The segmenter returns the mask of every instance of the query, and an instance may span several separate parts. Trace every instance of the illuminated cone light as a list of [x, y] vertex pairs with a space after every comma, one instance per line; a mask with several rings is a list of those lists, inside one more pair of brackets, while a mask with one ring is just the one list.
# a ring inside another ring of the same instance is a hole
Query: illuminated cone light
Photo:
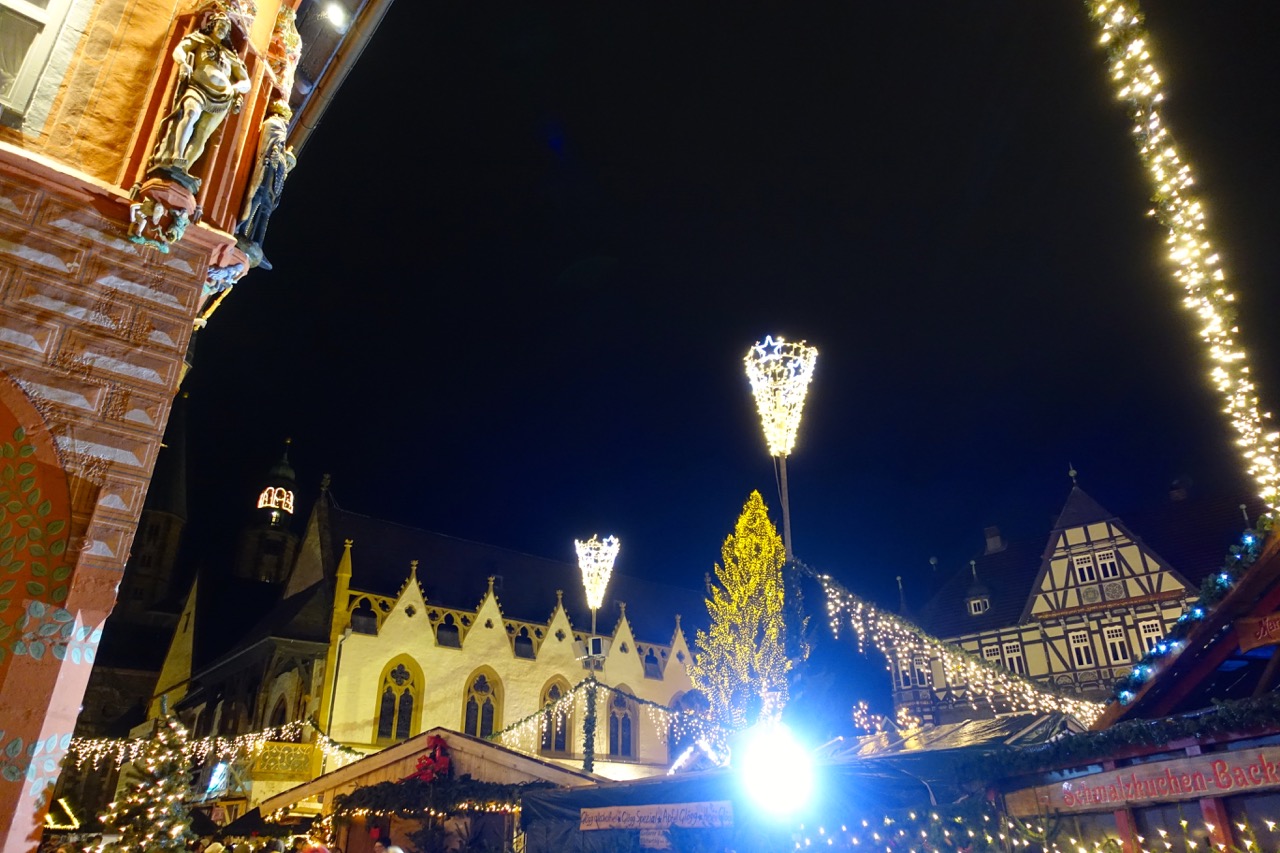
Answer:
[[759, 342], [750, 348], [744, 360], [746, 371], [760, 415], [765, 438], [770, 454], [779, 460], [780, 484], [783, 518], [783, 536], [787, 559], [792, 559], [792, 550], [787, 489], [786, 458], [794, 447], [808, 387], [812, 379], [818, 351], [804, 342], [788, 342], [781, 338], [766, 337], [763, 342]]
[[603, 603], [605, 591], [608, 585], [616, 558], [620, 549], [620, 542], [616, 536], [609, 536], [602, 540], [595, 534], [587, 541], [574, 540], [588, 604], [592, 614], [592, 634], [596, 634], [596, 613]]

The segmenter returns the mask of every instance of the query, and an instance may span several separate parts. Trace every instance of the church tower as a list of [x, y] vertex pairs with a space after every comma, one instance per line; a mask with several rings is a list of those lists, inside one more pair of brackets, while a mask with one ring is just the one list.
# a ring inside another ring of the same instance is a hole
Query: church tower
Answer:
[[298, 537], [290, 528], [295, 510], [296, 476], [288, 458], [288, 446], [290, 441], [286, 439], [286, 448], [281, 458], [271, 469], [255, 501], [253, 522], [242, 533], [239, 539], [234, 565], [234, 573], [237, 577], [271, 583], [283, 583], [297, 551]]

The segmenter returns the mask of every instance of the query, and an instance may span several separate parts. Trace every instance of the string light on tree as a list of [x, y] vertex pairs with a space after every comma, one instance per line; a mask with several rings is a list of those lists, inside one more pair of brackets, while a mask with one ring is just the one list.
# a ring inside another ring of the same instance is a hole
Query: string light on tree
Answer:
[[1118, 97], [1127, 103], [1139, 159], [1149, 180], [1155, 206], [1148, 212], [1166, 231], [1174, 278], [1184, 291], [1183, 306], [1196, 315], [1206, 354], [1211, 365], [1210, 377], [1236, 436], [1248, 474], [1258, 486], [1260, 496], [1274, 512], [1278, 507], [1280, 479], [1276, 456], [1280, 433], [1264, 423], [1270, 416], [1259, 411], [1258, 399], [1245, 352], [1238, 342], [1239, 328], [1235, 325], [1234, 294], [1228, 289], [1220, 255], [1209, 239], [1203, 202], [1195, 195], [1193, 173], [1170, 133], [1161, 108], [1164, 99], [1163, 82], [1151, 55], [1151, 40], [1135, 0], [1087, 0], [1088, 15], [1100, 29], [1100, 42], [1108, 53], [1110, 78]]
[[191, 765], [186, 749], [187, 730], [175, 716], [167, 713], [155, 721], [154, 731], [135, 756], [133, 763], [141, 778], [129, 788], [120, 800], [110, 803], [101, 820], [109, 830], [120, 833], [119, 845], [122, 849], [152, 851], [184, 851], [188, 840], [195, 838], [190, 829], [190, 817], [184, 802], [189, 793], [187, 780]]
[[758, 342], [749, 349], [744, 360], [746, 371], [758, 409], [766, 442], [770, 453], [778, 462], [783, 521], [783, 539], [788, 560], [793, 556], [787, 483], [786, 460], [795, 445], [808, 387], [812, 379], [818, 351], [804, 342], [790, 342], [767, 335], [763, 342]]

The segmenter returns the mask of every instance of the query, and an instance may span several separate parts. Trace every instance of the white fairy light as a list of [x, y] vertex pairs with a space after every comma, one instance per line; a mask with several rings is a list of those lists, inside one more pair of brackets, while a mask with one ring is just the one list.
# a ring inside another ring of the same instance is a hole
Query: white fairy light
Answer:
[[788, 342], [780, 337], [768, 336], [751, 347], [743, 360], [761, 420], [765, 439], [771, 456], [784, 457], [790, 454], [795, 444], [808, 387], [812, 379], [818, 351], [804, 342]]

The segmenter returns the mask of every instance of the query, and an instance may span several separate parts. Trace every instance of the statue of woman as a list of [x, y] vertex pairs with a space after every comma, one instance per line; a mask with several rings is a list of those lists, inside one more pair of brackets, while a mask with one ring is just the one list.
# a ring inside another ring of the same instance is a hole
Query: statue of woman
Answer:
[[208, 140], [224, 119], [238, 97], [248, 91], [251, 84], [246, 67], [230, 42], [231, 22], [227, 15], [217, 11], [209, 16], [200, 31], [189, 34], [174, 49], [173, 58], [179, 68], [179, 79], [175, 93], [174, 106], [152, 160], [152, 168], [178, 172], [191, 179], [190, 169], [203, 153]]

